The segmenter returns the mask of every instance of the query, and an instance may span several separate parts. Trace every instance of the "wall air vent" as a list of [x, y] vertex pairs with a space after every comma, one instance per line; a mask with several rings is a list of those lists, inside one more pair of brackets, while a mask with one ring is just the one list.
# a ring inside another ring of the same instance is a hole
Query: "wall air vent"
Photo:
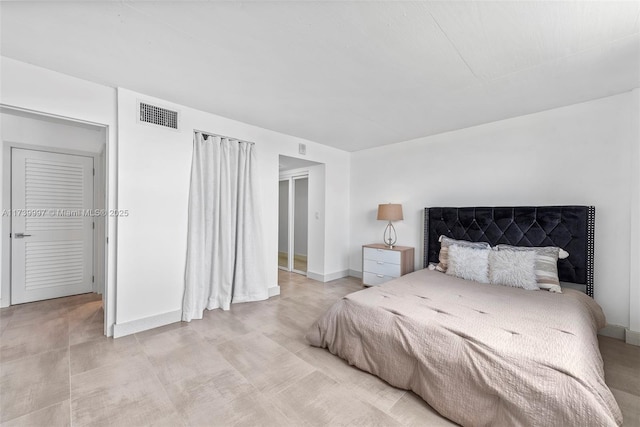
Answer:
[[139, 121], [141, 122], [153, 124], [177, 130], [178, 128], [178, 112], [142, 102], [139, 102]]

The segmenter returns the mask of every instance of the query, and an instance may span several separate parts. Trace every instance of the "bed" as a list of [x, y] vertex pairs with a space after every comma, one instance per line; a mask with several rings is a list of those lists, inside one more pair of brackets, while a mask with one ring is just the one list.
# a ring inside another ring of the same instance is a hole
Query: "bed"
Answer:
[[380, 377], [395, 387], [414, 391], [442, 415], [462, 425], [507, 425], [546, 426], [621, 425], [622, 416], [614, 398], [606, 385], [596, 333], [606, 323], [601, 309], [593, 299], [593, 256], [594, 208], [585, 206], [557, 206], [551, 207], [457, 208], [425, 208], [424, 266], [438, 261], [440, 235], [472, 241], [521, 246], [558, 246], [566, 249], [571, 256], [557, 265], [560, 280], [583, 286], [584, 291], [563, 287], [563, 292], [533, 291], [468, 281], [425, 268], [387, 283], [350, 294], [335, 303], [310, 329], [306, 336], [309, 344], [325, 348], [359, 368]]

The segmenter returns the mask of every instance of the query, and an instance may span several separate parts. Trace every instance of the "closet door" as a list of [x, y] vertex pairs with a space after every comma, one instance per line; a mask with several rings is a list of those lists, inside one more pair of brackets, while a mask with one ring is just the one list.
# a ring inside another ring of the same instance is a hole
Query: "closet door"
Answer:
[[12, 236], [11, 303], [16, 304], [83, 293], [92, 292], [93, 216], [83, 214], [93, 209], [93, 158], [89, 157], [13, 148], [12, 152], [11, 205], [14, 214], [12, 218]]
[[285, 270], [289, 271], [290, 267], [289, 266], [289, 189], [290, 179], [279, 180], [279, 216], [278, 239], [278, 267]]
[[308, 235], [308, 177], [293, 178], [294, 194], [293, 235], [293, 271], [303, 273], [307, 273], [307, 257]]

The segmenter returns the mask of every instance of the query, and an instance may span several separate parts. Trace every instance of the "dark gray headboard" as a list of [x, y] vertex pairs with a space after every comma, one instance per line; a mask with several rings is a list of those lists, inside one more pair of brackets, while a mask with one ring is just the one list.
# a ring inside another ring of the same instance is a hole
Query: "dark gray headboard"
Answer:
[[595, 208], [591, 206], [554, 206], [526, 207], [442, 207], [424, 208], [424, 267], [428, 266], [429, 262], [437, 263], [440, 248], [439, 237], [443, 235], [460, 240], [487, 242], [493, 246], [499, 244], [507, 244], [517, 246], [556, 246], [564, 249], [570, 254], [568, 258], [558, 262], [558, 271], [560, 281], [586, 285], [586, 293], [593, 298], [594, 233], [595, 221]]

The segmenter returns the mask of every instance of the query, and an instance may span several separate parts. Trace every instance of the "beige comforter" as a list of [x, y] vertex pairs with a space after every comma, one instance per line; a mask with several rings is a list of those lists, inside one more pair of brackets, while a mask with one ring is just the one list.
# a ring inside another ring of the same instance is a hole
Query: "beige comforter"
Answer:
[[606, 426], [622, 424], [621, 412], [605, 381], [596, 333], [606, 323], [601, 308], [585, 294], [569, 289], [560, 294], [543, 291], [531, 291], [466, 281], [433, 271], [422, 270], [379, 286], [350, 294], [338, 301], [311, 327], [306, 338], [314, 346], [323, 347], [361, 369], [378, 376], [394, 386], [414, 391], [445, 417], [463, 425], [478, 426], [496, 425], [503, 426]]

